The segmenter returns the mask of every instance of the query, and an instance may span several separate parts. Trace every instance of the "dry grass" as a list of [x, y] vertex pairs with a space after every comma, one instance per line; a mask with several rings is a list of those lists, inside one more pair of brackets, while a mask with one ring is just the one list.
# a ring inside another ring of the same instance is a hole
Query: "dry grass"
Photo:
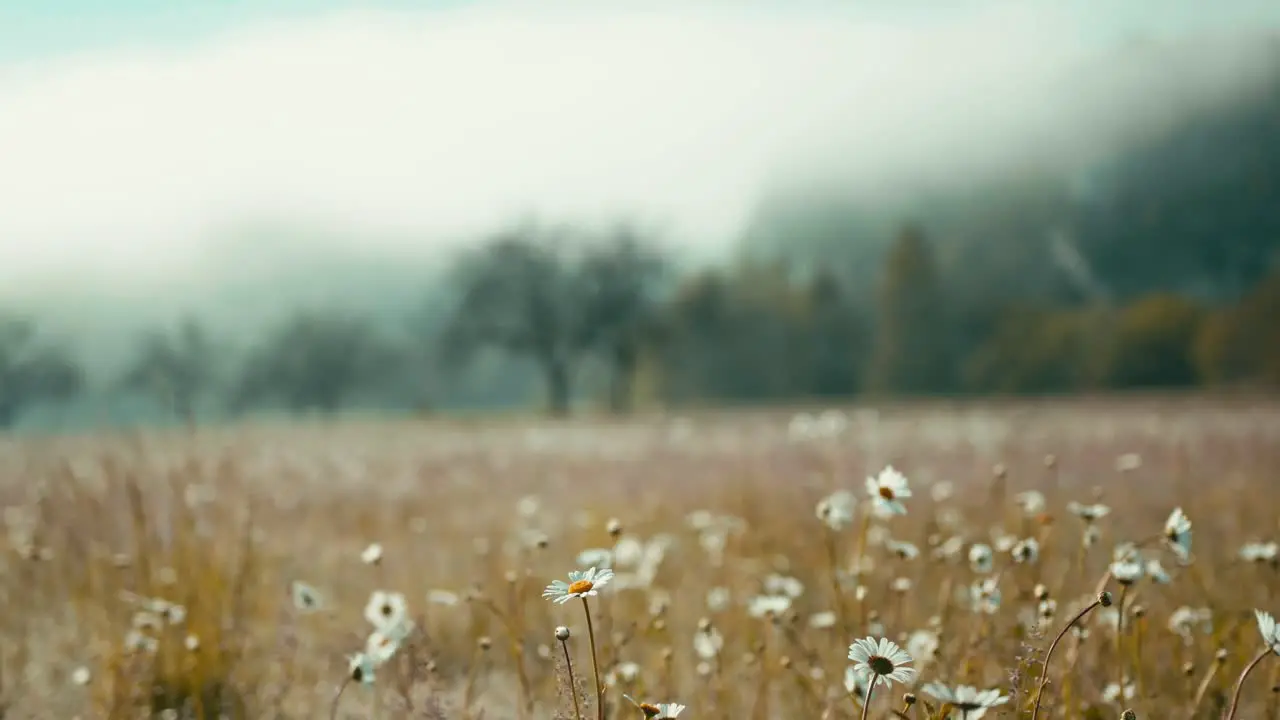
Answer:
[[[578, 567], [578, 552], [623, 543], [615, 563], [621, 577], [591, 600], [607, 717], [642, 717], [622, 696], [686, 703], [685, 718], [852, 718], [862, 711], [844, 688], [848, 646], [857, 637], [881, 634], [909, 646], [920, 673], [909, 718], [935, 718], [945, 709], [922, 688], [928, 681], [996, 688], [1012, 699], [986, 716], [1029, 717], [1047, 648], [1102, 585], [1116, 543], [1149, 539], [1180, 504], [1194, 523], [1193, 561], [1183, 566], [1157, 543], [1149, 547], [1172, 576], [1168, 585], [1145, 578], [1123, 591], [1126, 613], [1117, 634], [1114, 607], [1090, 612], [1053, 652], [1039, 718], [1116, 718], [1129, 707], [1141, 718], [1221, 718], [1240, 670], [1263, 648], [1251, 610], [1280, 611], [1276, 564], [1239, 560], [1242, 543], [1280, 536], [1280, 411], [1270, 403], [1205, 400], [901, 407], [881, 413], [853, 412], [836, 435], [798, 438], [789, 412], [704, 413], [681, 419], [649, 417], [626, 423], [527, 424], [518, 421], [241, 429], [146, 437], [116, 435], [0, 442], [0, 494], [8, 530], [0, 590], [0, 697], [6, 718], [250, 717], [255, 718], [573, 718], [576, 691], [584, 718], [597, 716], [582, 604], [555, 605], [539, 597], [545, 585]], [[365, 603], [375, 588], [404, 593], [417, 628], [370, 686], [347, 682], [347, 656], [365, 647]], [[906, 515], [830, 531], [815, 515], [815, 504], [833, 490], [850, 489], [867, 509], [864, 479], [890, 463], [904, 472], [915, 490]], [[1023, 565], [996, 551], [994, 568], [1003, 600], [994, 614], [974, 612], [967, 589], [986, 575], [969, 567], [968, 548], [1004, 536], [1039, 540], [1039, 562]], [[1279, 659], [1264, 660], [1244, 687], [1238, 718], [1280, 718]], [[796, 578], [804, 589], [777, 618], [753, 618], [748, 611], [771, 575]], [[185, 616], [143, 626], [144, 645], [129, 633], [141, 604], [156, 597], [183, 606]], [[1069, 501], [1109, 504], [1097, 544], [1082, 548], [1083, 521], [1065, 510]], [[1209, 608], [1209, 619], [1180, 638], [1167, 625], [1178, 607]], [[326, 602], [315, 613], [296, 610], [289, 588], [295, 580], [314, 586]], [[870, 718], [902, 711], [903, 686], [875, 691]], [[1045, 494], [1045, 511], [1022, 513], [1014, 495], [1032, 488]], [[699, 658], [694, 640], [701, 632], [724, 638], [717, 657]], [[897, 560], [885, 545], [886, 536], [918, 545], [920, 558]], [[1050, 620], [1036, 621], [1038, 583], [1058, 605]], [[1122, 677], [1135, 688], [1130, 699], [1108, 699], [1107, 688]], [[381, 563], [363, 564], [360, 552], [373, 541], [384, 548]], [[932, 557], [950, 537], [962, 548], [952, 560]], [[1128, 452], [1142, 458], [1138, 467], [1116, 467]], [[568, 627], [567, 656], [554, 633]], [[930, 631], [937, 636], [937, 652], [923, 651]], [[628, 549], [648, 549], [638, 568]], [[710, 608], [708, 593], [730, 600]], [[954, 494], [933, 496], [947, 482]]]

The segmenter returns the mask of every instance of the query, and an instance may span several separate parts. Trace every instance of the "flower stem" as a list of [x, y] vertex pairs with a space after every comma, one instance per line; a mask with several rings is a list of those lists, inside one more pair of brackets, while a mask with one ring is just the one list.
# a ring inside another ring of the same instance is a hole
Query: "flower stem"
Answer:
[[875, 673], [871, 673], [871, 678], [861, 712], [861, 720], [867, 720], [870, 706], [872, 701], [874, 690], [878, 682], [880, 676]]
[[561, 643], [566, 664], [568, 678], [569, 690], [573, 700], [575, 716], [575, 720], [582, 720], [582, 716], [580, 710], [577, 686], [573, 671], [573, 667], [567, 645], [567, 641], [562, 640]]
[[603, 689], [601, 679], [592, 619], [586, 597], [581, 597], [586, 619], [594, 674], [597, 715], [598, 720], [604, 720]]
[[350, 680], [350, 673], [348, 673], [336, 692], [331, 705], [330, 714], [330, 720], [336, 720], [341, 698]]
[[1101, 599], [1097, 599], [1078, 613], [1059, 633], [1049, 648], [1043, 662], [1041, 676], [1037, 687], [1034, 707], [1031, 720], [1036, 720], [1039, 711], [1044, 690], [1048, 683], [1048, 674], [1049, 664], [1055, 650], [1059, 643], [1069, 630], [1102, 603]]
[[1237, 681], [1234, 689], [1231, 703], [1227, 713], [1224, 717], [1224, 720], [1233, 720], [1236, 713], [1243, 685], [1247, 678], [1251, 673], [1260, 663], [1264, 659], [1274, 651], [1270, 646], [1262, 650], [1246, 667], [1242, 672]]
[[1125, 604], [1129, 584], [1122, 582], [1117, 605], [1117, 623], [1115, 643], [1115, 651], [1116, 655], [1118, 687], [1121, 701], [1125, 700], [1126, 675], [1125, 660], [1123, 650], [1123, 640]]

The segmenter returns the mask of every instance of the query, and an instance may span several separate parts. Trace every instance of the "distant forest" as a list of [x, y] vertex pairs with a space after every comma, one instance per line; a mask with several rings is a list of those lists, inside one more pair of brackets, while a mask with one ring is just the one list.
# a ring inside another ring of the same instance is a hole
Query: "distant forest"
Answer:
[[[1244, 101], [1198, 114], [1076, 177], [1028, 170], [961, 192], [920, 193], [891, 207], [847, 201], [838, 194], [778, 193], [764, 201], [734, 260], [711, 268], [690, 269], [640, 226], [623, 223], [603, 232], [531, 221], [502, 228], [441, 268], [421, 269], [417, 295], [388, 295], [373, 309], [323, 299], [287, 309], [248, 339], [226, 337], [194, 313], [122, 340], [128, 351], [109, 372], [68, 338], [14, 308], [0, 313], [0, 427], [227, 419], [254, 413], [329, 413], [346, 410], [421, 412], [470, 407], [516, 407], [539, 403], [555, 414], [588, 405], [623, 412], [639, 407], [820, 398], [1066, 393], [1120, 389], [1217, 386], [1280, 387], [1280, 84]], [[78, 407], [72, 421], [59, 408]]]

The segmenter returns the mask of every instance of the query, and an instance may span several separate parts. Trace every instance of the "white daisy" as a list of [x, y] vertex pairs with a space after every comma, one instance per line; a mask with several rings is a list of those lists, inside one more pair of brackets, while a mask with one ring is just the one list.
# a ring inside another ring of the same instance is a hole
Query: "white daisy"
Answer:
[[1038, 560], [1039, 554], [1039, 542], [1034, 538], [1026, 538], [1017, 542], [1010, 550], [1011, 555], [1016, 563], [1034, 564]]
[[1198, 629], [1205, 634], [1211, 634], [1213, 630], [1212, 613], [1211, 608], [1192, 608], [1185, 605], [1176, 609], [1169, 617], [1168, 624], [1170, 631], [1180, 636], [1187, 645], [1194, 644], [1194, 632]]
[[590, 548], [580, 552], [576, 559], [578, 565], [585, 568], [594, 567], [607, 567], [613, 565], [613, 551], [605, 548]]
[[1185, 559], [1190, 555], [1192, 536], [1192, 524], [1180, 507], [1174, 509], [1166, 521], [1164, 528], [1164, 539], [1178, 556]]
[[972, 571], [981, 574], [986, 574], [992, 572], [993, 568], [993, 552], [991, 547], [983, 543], [976, 543], [970, 547], [968, 554], [969, 563]]
[[634, 705], [641, 710], [644, 716], [648, 720], [663, 720], [677, 718], [680, 713], [687, 707], [677, 703], [666, 703], [652, 704], [639, 702], [630, 696], [624, 694], [623, 697], [630, 701]]
[[847, 694], [851, 695], [860, 705], [865, 703], [868, 687], [866, 675], [858, 670], [856, 666], [851, 665], [846, 667], [843, 684]]
[[936, 682], [924, 684], [923, 691], [945, 704], [951, 705], [953, 709], [950, 716], [962, 718], [966, 720], [977, 720], [983, 717], [988, 709], [1008, 703], [1009, 697], [1002, 695], [998, 689], [979, 690], [973, 686], [961, 685], [951, 688]]
[[1045, 498], [1043, 494], [1035, 490], [1031, 490], [1016, 494], [1013, 499], [1021, 508], [1024, 514], [1030, 516], [1036, 515], [1044, 511], [1046, 506]]
[[557, 579], [545, 588], [542, 597], [547, 598], [558, 604], [566, 603], [577, 598], [584, 598], [598, 595], [598, 589], [608, 583], [614, 576], [613, 569], [592, 567], [585, 571], [570, 571], [569, 576], [569, 583]]
[[1278, 654], [1280, 654], [1280, 628], [1277, 627], [1277, 622], [1271, 614], [1255, 609], [1255, 615], [1259, 631], [1263, 639], [1265, 644]]
[[1103, 693], [1103, 698], [1105, 702], [1114, 703], [1122, 699], [1126, 701], [1131, 700], [1136, 696], [1136, 686], [1131, 683], [1127, 683], [1123, 688], [1117, 683], [1112, 682], [1107, 685]]
[[989, 577], [970, 586], [969, 593], [972, 606], [975, 612], [992, 615], [999, 611], [1002, 601], [1002, 594], [1000, 590], [997, 577]]
[[911, 656], [921, 662], [927, 661], [933, 658], [940, 646], [940, 641], [937, 634], [928, 630], [915, 630], [907, 639], [906, 650]]
[[1239, 551], [1239, 557], [1246, 562], [1270, 562], [1274, 563], [1280, 555], [1280, 546], [1275, 541], [1266, 543], [1256, 542], [1252, 542], [1244, 544]]
[[889, 639], [868, 637], [853, 642], [849, 648], [848, 659], [853, 660], [856, 672], [865, 674], [872, 679], [872, 684], [879, 682], [891, 687], [893, 681], [910, 684], [916, 676], [916, 670], [906, 666], [912, 662], [912, 657]]
[[367, 685], [373, 684], [375, 680], [375, 664], [371, 658], [362, 652], [348, 657], [348, 675], [351, 680], [355, 682]]
[[1144, 566], [1140, 561], [1131, 557], [1113, 562], [1110, 567], [1110, 571], [1113, 577], [1122, 585], [1131, 585], [1143, 576], [1144, 572]]
[[365, 607], [364, 616], [368, 622], [377, 629], [382, 630], [393, 628], [403, 625], [407, 618], [407, 605], [403, 594], [377, 590], [372, 593]]
[[724, 638], [714, 627], [708, 626], [705, 630], [701, 630], [695, 633], [693, 639], [694, 650], [700, 659], [707, 661], [712, 660], [719, 656], [724, 644]]
[[1111, 510], [1108, 506], [1101, 504], [1084, 505], [1077, 502], [1073, 501], [1068, 503], [1067, 507], [1068, 511], [1076, 515], [1086, 522], [1091, 523], [1108, 515]]
[[751, 617], [760, 618], [771, 616], [781, 616], [791, 607], [792, 599], [785, 595], [760, 595], [752, 598], [748, 604], [748, 613]]
[[815, 508], [815, 515], [831, 529], [837, 531], [845, 529], [853, 523], [856, 504], [856, 499], [852, 493], [846, 490], [841, 490], [835, 492], [819, 501]]
[[875, 477], [867, 477], [866, 482], [867, 493], [871, 496], [876, 514], [882, 516], [901, 515], [907, 512], [906, 508], [901, 501], [912, 496], [906, 477], [891, 466], [887, 466]]
[[361, 553], [361, 560], [364, 564], [373, 565], [379, 564], [383, 558], [383, 547], [378, 543], [371, 543]]
[[885, 549], [891, 554], [903, 560], [912, 560], [918, 557], [920, 553], [919, 549], [913, 543], [889, 539], [884, 544]]
[[809, 627], [815, 629], [827, 629], [833, 627], [837, 621], [837, 616], [835, 612], [831, 611], [822, 611], [811, 615], [808, 620]]
[[1148, 558], [1145, 562], [1144, 571], [1147, 577], [1157, 584], [1168, 584], [1172, 582], [1172, 578], [1163, 566], [1158, 558]]

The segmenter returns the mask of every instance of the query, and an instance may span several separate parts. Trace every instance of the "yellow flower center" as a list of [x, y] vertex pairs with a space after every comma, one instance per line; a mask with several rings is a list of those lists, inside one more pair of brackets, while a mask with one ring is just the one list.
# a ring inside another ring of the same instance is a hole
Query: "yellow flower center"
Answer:
[[879, 487], [879, 494], [883, 499], [891, 501], [895, 499], [895, 494], [892, 488], [883, 485]]
[[573, 594], [580, 594], [590, 591], [593, 587], [593, 582], [586, 580], [578, 580], [570, 585], [568, 589], [568, 593]]

